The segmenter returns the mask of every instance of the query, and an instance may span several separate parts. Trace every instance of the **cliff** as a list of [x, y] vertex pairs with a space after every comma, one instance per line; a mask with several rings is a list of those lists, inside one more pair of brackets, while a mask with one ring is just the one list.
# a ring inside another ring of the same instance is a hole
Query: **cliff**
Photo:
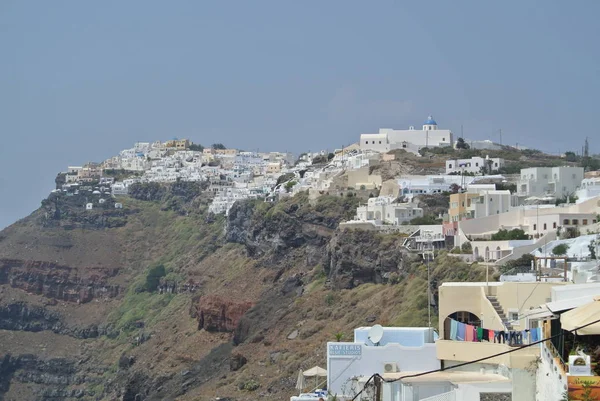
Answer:
[[[423, 297], [426, 273], [421, 264], [401, 249], [402, 236], [356, 231], [337, 231], [337, 224], [353, 215], [358, 200], [325, 196], [310, 204], [305, 193], [273, 204], [256, 201], [236, 202], [227, 218], [206, 213], [210, 196], [202, 185], [175, 184], [142, 186], [134, 191], [134, 197], [123, 198], [123, 224], [91, 224], [74, 199], [45, 201], [39, 210], [0, 233], [0, 379], [0, 399], [58, 400], [190, 400], [222, 398], [231, 400], [282, 399], [294, 393], [297, 369], [325, 363], [324, 344], [338, 332], [350, 337], [354, 327], [369, 324], [424, 324], [427, 302]], [[432, 275], [440, 282], [451, 275], [463, 274], [464, 279], [477, 279], [481, 269], [459, 264], [451, 270], [444, 264], [434, 265]]]

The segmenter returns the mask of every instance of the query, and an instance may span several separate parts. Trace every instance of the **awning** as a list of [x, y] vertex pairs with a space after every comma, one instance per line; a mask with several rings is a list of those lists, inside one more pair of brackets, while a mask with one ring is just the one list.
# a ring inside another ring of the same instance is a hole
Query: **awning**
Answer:
[[[566, 312], [561, 315], [561, 325], [563, 329], [570, 331], [600, 319], [600, 297], [596, 297], [594, 301]], [[596, 323], [577, 330], [577, 334], [582, 335], [596, 335], [600, 334], [600, 323]]]
[[327, 375], [327, 370], [317, 366], [314, 367], [303, 372], [304, 377], [312, 377], [317, 376], [326, 377]]
[[387, 373], [383, 374], [383, 379], [394, 380], [399, 380], [404, 383], [442, 382], [461, 383], [490, 382], [509, 382], [511, 380], [502, 375], [491, 373], [470, 372], [454, 371], [449, 370], [447, 371], [441, 371], [415, 377], [405, 377], [423, 372], [407, 372]]
[[524, 312], [523, 316], [531, 320], [543, 320], [554, 319], [558, 317], [545, 305], [535, 308], [529, 310]]
[[584, 305], [594, 301], [594, 298], [599, 295], [597, 294], [593, 295], [589, 295], [575, 298], [571, 298], [547, 303], [546, 306], [553, 312], [561, 312], [567, 310], [573, 309]]

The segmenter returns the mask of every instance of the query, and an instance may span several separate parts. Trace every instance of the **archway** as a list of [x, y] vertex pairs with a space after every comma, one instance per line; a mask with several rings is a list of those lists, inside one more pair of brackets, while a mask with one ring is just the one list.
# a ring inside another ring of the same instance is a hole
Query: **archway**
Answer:
[[497, 260], [501, 259], [502, 255], [502, 252], [500, 247], [498, 246], [496, 249], [496, 253], [495, 260]]
[[477, 327], [481, 327], [481, 321], [478, 316], [470, 312], [466, 311], [457, 311], [447, 316], [444, 322], [444, 329], [443, 340], [450, 340], [451, 320], [455, 320], [459, 322], [471, 325]]
[[489, 261], [490, 257], [490, 252], [489, 247], [486, 246], [485, 253], [485, 260], [486, 262]]
[[473, 251], [474, 253], [474, 257], [476, 261], [479, 257], [479, 252], [478, 247], [475, 247]]

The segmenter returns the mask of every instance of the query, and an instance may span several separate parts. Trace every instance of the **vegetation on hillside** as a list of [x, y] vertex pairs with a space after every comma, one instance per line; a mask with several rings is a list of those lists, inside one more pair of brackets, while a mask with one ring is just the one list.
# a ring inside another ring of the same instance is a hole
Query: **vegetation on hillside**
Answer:
[[513, 229], [511, 230], [501, 229], [496, 233], [492, 234], [491, 240], [495, 241], [518, 240], [526, 240], [530, 237], [521, 229]]

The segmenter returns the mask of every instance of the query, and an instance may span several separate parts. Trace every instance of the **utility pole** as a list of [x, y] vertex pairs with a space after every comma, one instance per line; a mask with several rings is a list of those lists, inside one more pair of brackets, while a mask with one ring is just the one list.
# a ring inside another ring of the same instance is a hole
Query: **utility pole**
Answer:
[[423, 257], [425, 260], [427, 271], [427, 288], [428, 310], [428, 327], [432, 328], [431, 323], [431, 306], [432, 296], [430, 278], [430, 269], [429, 262], [434, 259], [434, 251], [432, 242], [432, 238], [430, 237], [430, 233], [421, 233], [429, 237], [425, 243], [423, 251]]
[[374, 377], [375, 395], [375, 399], [376, 401], [380, 401], [382, 400], [381, 395], [382, 397], [381, 390], [381, 379], [379, 375], [377, 375]]

